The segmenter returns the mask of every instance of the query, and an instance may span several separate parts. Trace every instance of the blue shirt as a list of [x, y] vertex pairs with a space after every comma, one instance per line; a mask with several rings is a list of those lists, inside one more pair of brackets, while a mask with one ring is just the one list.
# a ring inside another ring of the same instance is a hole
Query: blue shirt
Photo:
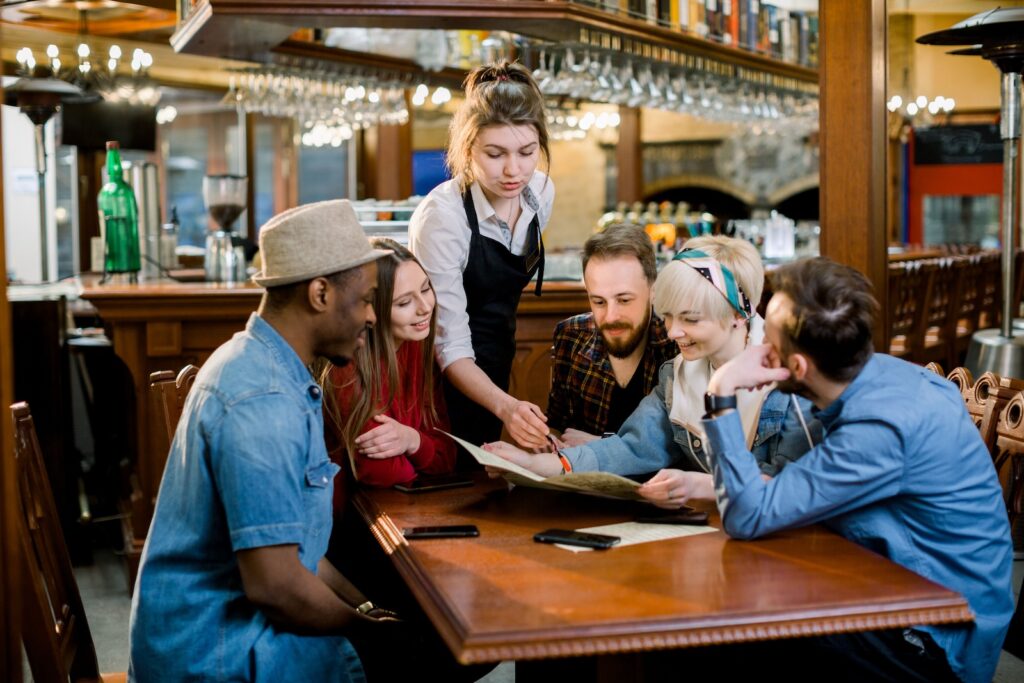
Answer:
[[225, 680], [264, 681], [297, 680], [339, 681], [362, 680], [362, 671], [351, 645], [341, 636], [300, 636], [277, 628], [245, 595], [235, 553], [241, 550], [274, 545], [297, 544], [301, 565], [314, 573], [326, 550], [332, 526], [332, 489], [338, 466], [331, 462], [324, 446], [321, 390], [292, 347], [267, 323], [254, 313], [243, 330], [214, 352], [199, 373], [187, 399], [167, 461], [132, 600], [129, 679], [143, 681]]
[[[563, 454], [570, 460], [574, 471], [603, 471], [628, 476], [652, 473], [664, 468], [674, 468], [686, 471], [711, 472], [702, 440], [671, 421], [666, 398], [671, 396], [674, 377], [673, 361], [668, 361], [661, 366], [657, 384], [622, 425], [617, 434], [579, 446], [563, 449]], [[761, 409], [752, 450], [762, 472], [773, 477], [787, 463], [800, 457], [821, 439], [821, 426], [811, 415], [812, 405], [805, 399], [778, 391], [772, 391], [766, 396]]]
[[922, 626], [944, 650], [952, 670], [965, 681], [991, 682], [1013, 608], [1011, 581], [1012, 549], [1002, 492], [988, 452], [967, 412], [960, 394], [951, 383], [928, 370], [882, 354], [875, 354], [835, 402], [816, 414], [826, 430], [823, 442], [766, 483], [745, 447], [740, 422], [735, 412], [704, 422], [711, 448], [718, 505], [725, 529], [732, 537], [748, 539], [793, 527], [822, 522], [841, 535], [929, 579], [964, 595], [976, 618], [972, 624]]

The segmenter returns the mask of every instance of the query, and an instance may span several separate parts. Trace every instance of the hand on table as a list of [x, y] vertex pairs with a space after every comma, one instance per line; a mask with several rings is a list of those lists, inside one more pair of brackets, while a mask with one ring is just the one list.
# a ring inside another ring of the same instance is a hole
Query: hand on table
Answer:
[[482, 445], [483, 449], [544, 477], [555, 476], [562, 473], [562, 466], [556, 455], [550, 451], [534, 454], [530, 453], [505, 442], [493, 442]]
[[562, 441], [565, 445], [559, 447], [572, 447], [586, 444], [593, 441], [598, 440], [602, 437], [579, 430], [569, 428], [564, 431], [562, 435]]
[[539, 407], [532, 403], [511, 398], [497, 413], [508, 432], [516, 442], [525, 448], [545, 448], [548, 443], [547, 437], [549, 430], [546, 423], [547, 419]]
[[385, 415], [381, 414], [372, 418], [381, 425], [362, 434], [355, 439], [355, 444], [360, 454], [370, 458], [379, 459], [385, 459], [417, 451], [420, 446], [420, 435], [418, 431], [399, 422]]
[[715, 500], [713, 477], [708, 473], [684, 471], [676, 469], [663, 469], [639, 488], [640, 495], [657, 506], [666, 509], [677, 509], [683, 507], [690, 499], [707, 500]]

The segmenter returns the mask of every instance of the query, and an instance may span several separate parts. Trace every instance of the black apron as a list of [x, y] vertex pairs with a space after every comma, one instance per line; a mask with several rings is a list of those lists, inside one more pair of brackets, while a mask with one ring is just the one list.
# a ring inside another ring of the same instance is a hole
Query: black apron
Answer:
[[[540, 296], [543, 279], [544, 255], [538, 216], [534, 217], [528, 227], [526, 255], [517, 256], [499, 242], [481, 235], [471, 192], [467, 189], [462, 196], [471, 236], [467, 264], [463, 274], [463, 285], [467, 300], [467, 310], [476, 364], [500, 390], [508, 391], [515, 348], [516, 314], [522, 291], [539, 269], [535, 295]], [[453, 434], [476, 445], [501, 439], [503, 422], [489, 411], [465, 396], [450, 383], [444, 382], [445, 396]], [[464, 469], [474, 461], [460, 451], [459, 468]]]

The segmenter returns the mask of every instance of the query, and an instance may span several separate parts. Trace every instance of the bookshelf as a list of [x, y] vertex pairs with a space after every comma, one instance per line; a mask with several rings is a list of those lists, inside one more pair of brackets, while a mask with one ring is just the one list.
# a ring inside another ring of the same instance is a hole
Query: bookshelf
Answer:
[[[200, 0], [194, 4], [182, 3], [182, 15], [170, 43], [179, 52], [257, 60], [299, 28], [360, 27], [509, 31], [544, 41], [582, 44], [619, 50], [671, 64], [683, 59], [705, 59], [740, 69], [807, 84], [817, 84], [817, 29], [811, 30], [811, 13], [797, 12], [798, 25], [806, 19], [805, 46], [801, 54], [798, 31], [795, 49], [792, 34], [793, 12], [776, 12], [773, 24], [768, 10], [763, 32], [760, 27], [762, 10], [776, 5], [756, 0], [706, 0], [702, 1], [664, 0], [415, 0], [246, 0]], [[746, 29], [741, 31], [739, 9], [747, 10]], [[757, 9], [758, 30], [751, 30], [753, 9]], [[782, 16], [791, 29], [780, 29]], [[729, 15], [722, 10], [728, 2]]]

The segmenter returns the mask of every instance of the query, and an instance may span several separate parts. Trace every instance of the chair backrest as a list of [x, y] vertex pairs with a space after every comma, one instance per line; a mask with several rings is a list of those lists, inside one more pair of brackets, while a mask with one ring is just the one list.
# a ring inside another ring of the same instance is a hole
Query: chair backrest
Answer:
[[925, 368], [931, 371], [940, 376], [945, 377], [946, 375], [942, 367], [939, 363], [935, 362], [930, 362], [926, 364]]
[[96, 680], [100, 679], [95, 648], [58, 518], [50, 484], [44, 466], [38, 440], [28, 404], [21, 402], [11, 406], [15, 438], [14, 451], [21, 511], [18, 522], [24, 565], [22, 573], [24, 606], [22, 624], [24, 646], [35, 681]]
[[935, 330], [944, 339], [950, 339], [955, 333], [958, 312], [960, 305], [961, 291], [960, 274], [963, 268], [961, 259], [945, 258], [933, 261], [935, 269], [924, 314], [924, 329]]
[[982, 255], [979, 264], [980, 277], [979, 281], [981, 292], [979, 307], [980, 324], [998, 326], [1001, 314], [1002, 290], [1000, 252], [990, 252]]
[[161, 408], [168, 444], [172, 441], [188, 394], [195, 381], [199, 368], [190, 364], [180, 370], [176, 375], [171, 371], [160, 371], [150, 374], [151, 390]]
[[1012, 469], [1010, 475], [1010, 488], [1007, 503], [1007, 510], [1011, 525], [1016, 517], [1024, 511], [1024, 453], [1024, 394], [1017, 392], [1012, 399], [1008, 401], [998, 421], [996, 447], [997, 473], [1001, 465], [1009, 458], [1012, 462]]
[[888, 277], [889, 293], [888, 318], [889, 341], [902, 336], [905, 340], [904, 348], [912, 355], [923, 347], [925, 328], [924, 323], [932, 280], [937, 267], [936, 263], [921, 261], [890, 264]]

